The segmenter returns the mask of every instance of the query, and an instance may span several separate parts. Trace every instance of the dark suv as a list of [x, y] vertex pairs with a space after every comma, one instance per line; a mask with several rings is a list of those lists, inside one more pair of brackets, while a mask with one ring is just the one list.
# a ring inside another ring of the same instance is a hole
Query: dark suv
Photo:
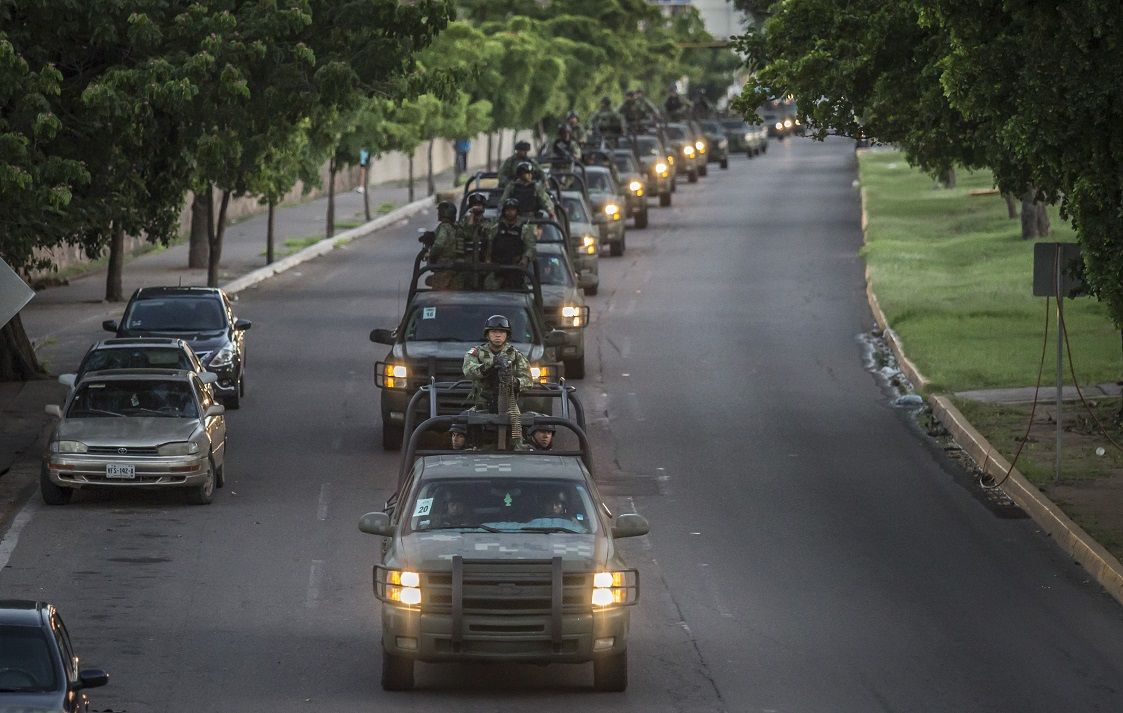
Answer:
[[95, 669], [80, 670], [68, 633], [57, 610], [52, 605], [42, 602], [19, 600], [0, 600], [0, 711], [53, 711], [63, 713], [85, 713], [90, 705], [85, 689], [103, 686], [108, 683], [108, 675], [103, 671]]
[[137, 290], [130, 299], [120, 323], [110, 320], [103, 322], [103, 328], [121, 337], [172, 337], [181, 339], [189, 344], [207, 370], [216, 374], [218, 378], [211, 388], [227, 408], [237, 409], [246, 390], [244, 381], [246, 357], [245, 333], [253, 323], [235, 318], [231, 301], [224, 291], [218, 288], [194, 287], [145, 287]]

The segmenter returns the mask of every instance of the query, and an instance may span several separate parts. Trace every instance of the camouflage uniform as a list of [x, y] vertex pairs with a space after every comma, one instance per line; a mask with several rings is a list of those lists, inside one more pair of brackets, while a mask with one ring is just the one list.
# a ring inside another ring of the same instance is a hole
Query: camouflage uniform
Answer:
[[[533, 226], [528, 223], [509, 223], [503, 219], [489, 226], [483, 258], [485, 262], [507, 265], [517, 265], [524, 258], [528, 265], [534, 261], [536, 253], [537, 234]], [[485, 289], [493, 290], [505, 287], [520, 288], [525, 285], [525, 278], [509, 273], [498, 274], [490, 273], [485, 277], [484, 284]]]
[[[442, 222], [437, 227], [435, 231], [435, 240], [429, 251], [428, 261], [431, 265], [464, 261], [466, 254], [462, 231], [455, 224]], [[434, 272], [430, 285], [437, 289], [453, 289], [459, 286], [460, 281], [454, 272], [446, 270], [439, 270]]]
[[498, 353], [493, 352], [489, 343], [485, 343], [468, 350], [464, 357], [462, 369], [463, 375], [474, 382], [469, 398], [473, 401], [475, 410], [497, 413], [499, 402], [499, 369], [492, 369], [497, 354], [505, 354], [509, 362], [512, 375], [516, 380], [520, 391], [531, 388], [533, 383], [530, 373], [530, 366], [526, 357], [508, 341]]
[[618, 112], [608, 107], [604, 107], [595, 113], [590, 117], [589, 124], [592, 131], [599, 134], [603, 138], [617, 138], [625, 133], [626, 127], [626, 122], [624, 117]]
[[631, 98], [626, 100], [618, 109], [618, 113], [623, 116], [629, 131], [639, 131], [645, 124], [646, 111], [638, 100]]
[[554, 204], [544, 187], [538, 182], [525, 183], [521, 181], [512, 181], [507, 183], [500, 200], [500, 206], [506, 199], [514, 197], [520, 201], [520, 214], [528, 214], [532, 215], [539, 210], [545, 210], [553, 214]]
[[531, 164], [538, 176], [542, 170], [540, 164], [534, 159], [528, 156], [522, 159], [518, 158], [517, 154], [513, 154], [505, 160], [499, 169], [499, 185], [505, 185], [517, 180], [516, 170], [518, 165], [525, 162]]

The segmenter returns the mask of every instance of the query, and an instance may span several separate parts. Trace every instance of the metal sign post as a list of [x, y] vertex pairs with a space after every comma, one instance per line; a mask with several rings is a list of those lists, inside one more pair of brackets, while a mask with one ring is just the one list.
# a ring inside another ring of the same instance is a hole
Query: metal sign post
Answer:
[[1063, 396], [1063, 363], [1065, 336], [1063, 325], [1063, 303], [1066, 296], [1072, 298], [1083, 290], [1082, 268], [1080, 246], [1074, 243], [1036, 243], [1034, 247], [1033, 285], [1033, 295], [1056, 298], [1057, 332], [1056, 357], [1056, 444], [1054, 482], [1059, 481], [1061, 472], [1063, 428], [1062, 424]]

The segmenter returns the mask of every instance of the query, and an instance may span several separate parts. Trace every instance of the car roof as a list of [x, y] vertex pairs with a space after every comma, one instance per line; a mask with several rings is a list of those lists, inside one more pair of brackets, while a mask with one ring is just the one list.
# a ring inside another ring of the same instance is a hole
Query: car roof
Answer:
[[142, 338], [114, 338], [98, 341], [91, 348], [91, 350], [113, 348], [120, 348], [143, 347], [147, 346], [156, 347], [168, 347], [183, 348], [187, 346], [185, 342], [178, 338], [140, 337]]
[[140, 298], [190, 296], [207, 296], [220, 297], [223, 293], [220, 288], [206, 287], [182, 286], [159, 286], [155, 287], [146, 287], [138, 288], [133, 298]]
[[42, 627], [45, 610], [49, 609], [50, 605], [44, 602], [31, 600], [18, 600], [14, 599], [6, 600], [0, 599], [0, 624], [10, 626]]
[[586, 477], [578, 456], [565, 456], [466, 452], [465, 453], [422, 456], [423, 469], [422, 474], [440, 477], [478, 477], [522, 479], [531, 478], [560, 478], [584, 481]]
[[188, 380], [195, 372], [187, 370], [169, 369], [122, 369], [104, 370], [87, 372], [82, 378], [83, 383], [93, 380], [106, 380], [123, 381], [144, 379], [148, 380], [159, 379], [178, 381]]

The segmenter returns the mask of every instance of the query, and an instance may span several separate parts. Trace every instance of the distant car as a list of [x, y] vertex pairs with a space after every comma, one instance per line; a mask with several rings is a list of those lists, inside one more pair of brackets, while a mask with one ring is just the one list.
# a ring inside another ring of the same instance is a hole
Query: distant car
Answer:
[[703, 120], [698, 123], [708, 144], [707, 161], [711, 163], [718, 163], [722, 169], [728, 169], [729, 141], [721, 124], [715, 120]]
[[587, 166], [585, 170], [585, 179], [587, 190], [594, 211], [604, 223], [603, 241], [607, 243], [611, 255], [616, 256], [622, 255], [625, 251], [626, 229], [625, 225], [627, 205], [626, 187], [620, 185], [614, 175], [614, 169], [601, 166]]
[[743, 152], [750, 158], [766, 151], [768, 143], [768, 131], [763, 125], [751, 125], [739, 117], [719, 120], [729, 142], [729, 151], [734, 152]]
[[41, 496], [48, 506], [68, 503], [75, 489], [92, 486], [187, 489], [191, 503], [210, 504], [215, 488], [223, 486], [226, 438], [224, 407], [214, 403], [210, 393], [194, 371], [145, 369], [88, 372], [71, 393], [64, 406], [48, 405], [47, 412], [60, 418], [43, 461], [40, 479]]
[[597, 276], [597, 285], [585, 290], [587, 295], [596, 295], [599, 288], [599, 273], [600, 231], [591, 207], [580, 191], [562, 191], [562, 203], [569, 222], [571, 237], [575, 250], [574, 267], [579, 271]]
[[109, 320], [103, 322], [103, 328], [120, 338], [135, 337], [172, 337], [182, 339], [188, 343], [208, 370], [219, 376], [212, 388], [227, 407], [237, 409], [245, 392], [246, 346], [245, 333], [253, 323], [236, 318], [231, 301], [222, 289], [201, 287], [144, 287], [133, 293], [120, 322]]
[[61, 374], [58, 378], [59, 382], [71, 388], [88, 372], [118, 369], [178, 369], [194, 371], [204, 384], [212, 384], [218, 380], [218, 375], [207, 370], [189, 345], [181, 339], [167, 338], [128, 338], [103, 340], [92, 345], [83, 358], [76, 373]]
[[582, 379], [585, 374], [585, 346], [584, 333], [589, 317], [589, 311], [576, 274], [563, 243], [539, 241], [536, 253], [545, 320], [548, 327], [561, 330], [570, 336], [568, 343], [558, 349], [563, 360], [565, 377], [569, 379]]
[[634, 228], [643, 229], [648, 226], [648, 208], [647, 197], [650, 192], [648, 181], [643, 169], [631, 149], [617, 149], [612, 152], [617, 171], [627, 188], [627, 197], [628, 213], [634, 220]]
[[56, 608], [45, 602], [18, 600], [0, 600], [0, 711], [26, 711], [30, 713], [86, 713], [90, 707], [86, 690], [106, 685], [109, 679], [104, 671], [97, 669], [81, 669], [67, 630]]

